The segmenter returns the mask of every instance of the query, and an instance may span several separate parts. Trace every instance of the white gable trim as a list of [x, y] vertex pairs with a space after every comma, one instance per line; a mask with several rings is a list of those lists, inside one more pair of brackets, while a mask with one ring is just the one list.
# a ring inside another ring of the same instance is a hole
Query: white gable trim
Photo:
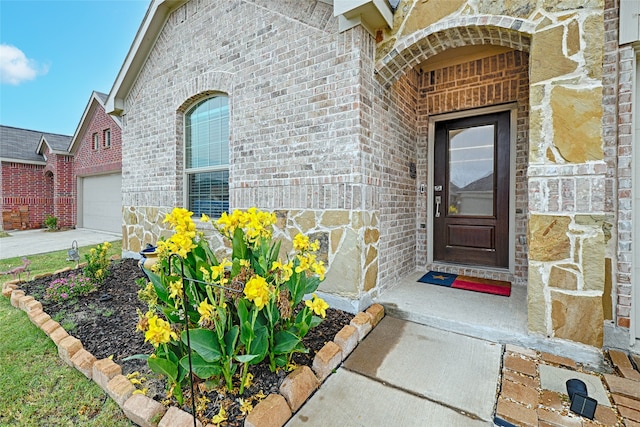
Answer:
[[118, 116], [122, 114], [124, 110], [124, 100], [128, 94], [150, 52], [155, 44], [156, 40], [170, 13], [175, 9], [186, 3], [187, 0], [153, 0], [148, 9], [141, 25], [137, 33], [105, 103], [106, 113]]

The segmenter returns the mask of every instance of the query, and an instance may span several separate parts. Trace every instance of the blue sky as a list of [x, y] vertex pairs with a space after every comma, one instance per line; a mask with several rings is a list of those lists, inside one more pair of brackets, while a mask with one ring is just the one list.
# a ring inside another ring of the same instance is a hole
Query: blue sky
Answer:
[[150, 0], [0, 0], [0, 124], [8, 126], [73, 136], [93, 90], [108, 94], [147, 10]]

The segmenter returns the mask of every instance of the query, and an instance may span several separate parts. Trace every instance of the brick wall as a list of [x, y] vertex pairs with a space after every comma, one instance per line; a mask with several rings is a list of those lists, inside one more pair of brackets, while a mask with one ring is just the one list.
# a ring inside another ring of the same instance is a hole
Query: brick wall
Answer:
[[[429, 117], [433, 115], [508, 103], [517, 102], [517, 122], [511, 125], [516, 125], [515, 220], [515, 236], [526, 236], [528, 196], [526, 173], [528, 165], [529, 91], [528, 69], [529, 55], [525, 52], [514, 50], [493, 56], [422, 73], [420, 77], [419, 97], [417, 107], [419, 134], [419, 145], [422, 152], [427, 153]], [[515, 253], [515, 276], [501, 275], [503, 280], [513, 280], [522, 284], [526, 283], [527, 273], [527, 248], [520, 240], [516, 238]], [[418, 257], [426, 260], [427, 229], [420, 230]], [[426, 219], [426, 201], [422, 201], [420, 217]], [[419, 164], [425, 177], [426, 175], [426, 159]], [[465, 270], [465, 274], [470, 274], [472, 270]]]
[[[6, 162], [2, 162], [2, 211], [10, 211], [20, 209], [21, 206], [28, 206], [29, 212], [28, 228], [38, 228], [43, 227], [43, 222], [47, 214], [53, 214], [53, 181], [51, 177], [45, 177], [44, 172], [44, 165], [28, 164]], [[9, 229], [6, 224], [4, 229]]]
[[[93, 111], [91, 116], [86, 118], [89, 122], [85, 132], [78, 136], [81, 142], [74, 155], [74, 166], [73, 170], [74, 176], [84, 176], [102, 174], [121, 171], [121, 166], [122, 148], [121, 129], [111, 116], [105, 113], [104, 108], [97, 106]], [[110, 130], [111, 136], [111, 146], [107, 148], [104, 144], [103, 136], [106, 129]], [[97, 150], [93, 150], [93, 134], [98, 133], [100, 144]]]
[[607, 164], [607, 194], [613, 195], [607, 199], [607, 207], [614, 211], [617, 207], [617, 237], [616, 258], [613, 295], [614, 319], [618, 326], [629, 328], [631, 320], [631, 310], [632, 288], [631, 278], [633, 257], [632, 250], [632, 232], [634, 216], [632, 209], [632, 178], [631, 174], [633, 130], [632, 115], [634, 69], [633, 65], [635, 53], [631, 46], [618, 47], [618, 14], [617, 1], [607, 0], [605, 4], [605, 29], [606, 33], [605, 56], [603, 81], [605, 93], [604, 139]]
[[[183, 165], [181, 115], [201, 95], [218, 91], [228, 94], [230, 102], [230, 142], [231, 154], [230, 203], [232, 208], [244, 208], [255, 205], [265, 209], [298, 208], [358, 209], [370, 196], [356, 177], [360, 175], [359, 139], [355, 130], [359, 122], [357, 85], [358, 81], [359, 39], [368, 35], [355, 30], [337, 35], [337, 24], [330, 5], [313, 1], [291, 3], [271, 1], [268, 9], [251, 2], [187, 2], [172, 14], [126, 102], [127, 116], [136, 118], [135, 123], [125, 120], [123, 140], [134, 142], [123, 149], [123, 197], [125, 206], [170, 206], [183, 204], [181, 169]], [[216, 25], [211, 25], [210, 16], [217, 16]]]
[[[79, 178], [95, 175], [121, 172], [122, 168], [122, 144], [121, 127], [111, 116], [106, 113], [102, 105], [94, 99], [91, 114], [84, 119], [88, 122], [82, 134], [77, 136], [79, 143], [75, 149], [73, 167], [71, 175], [73, 198], [72, 213], [73, 223], [77, 224], [78, 210], [78, 192]], [[110, 130], [111, 145], [106, 148], [104, 138], [105, 130]], [[99, 142], [97, 149], [93, 147], [93, 134], [97, 134]]]

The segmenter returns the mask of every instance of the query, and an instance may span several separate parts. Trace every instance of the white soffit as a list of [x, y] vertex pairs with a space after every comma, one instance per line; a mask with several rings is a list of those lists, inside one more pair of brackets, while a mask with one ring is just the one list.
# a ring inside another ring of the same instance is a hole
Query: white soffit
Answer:
[[390, 29], [393, 24], [393, 14], [386, 0], [333, 0], [334, 10], [334, 16], [337, 16], [339, 21], [339, 31], [342, 32], [361, 24], [374, 36], [377, 29], [389, 27]]

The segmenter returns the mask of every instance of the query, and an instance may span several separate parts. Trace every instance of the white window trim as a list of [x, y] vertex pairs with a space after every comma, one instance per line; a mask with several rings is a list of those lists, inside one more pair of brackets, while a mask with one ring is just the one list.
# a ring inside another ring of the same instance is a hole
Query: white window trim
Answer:
[[109, 129], [105, 129], [103, 132], [103, 147], [106, 148], [110, 148], [111, 146], [111, 130]]
[[[186, 117], [193, 108], [201, 102], [199, 100], [190, 108], [185, 111], [182, 127], [183, 127], [183, 157], [182, 162], [183, 192], [183, 206], [188, 209], [189, 207], [189, 175], [212, 172], [225, 171], [230, 171], [231, 164], [230, 159], [227, 164], [203, 167], [195, 168], [187, 168], [187, 146], [186, 142], [187, 132], [187, 122]], [[230, 110], [230, 99], [228, 95], [223, 93], [219, 93], [206, 98], [207, 99], [219, 96], [223, 96], [226, 97]], [[231, 113], [229, 110], [229, 122], [231, 122]], [[194, 219], [194, 220], [199, 223], [199, 217]]]

